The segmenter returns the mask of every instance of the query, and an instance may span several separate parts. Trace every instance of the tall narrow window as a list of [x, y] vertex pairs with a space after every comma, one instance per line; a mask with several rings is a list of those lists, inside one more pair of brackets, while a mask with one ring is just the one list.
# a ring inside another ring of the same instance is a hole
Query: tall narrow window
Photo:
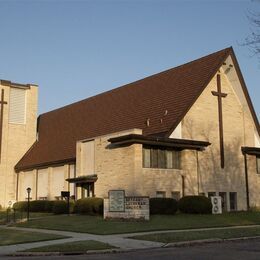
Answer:
[[180, 152], [176, 151], [172, 151], [173, 161], [173, 168], [178, 169], [180, 169]]
[[260, 174], [260, 157], [256, 157], [256, 163], [257, 173]]
[[237, 210], [237, 193], [235, 192], [231, 192], [229, 193], [230, 207], [230, 211], [234, 211]]
[[165, 152], [167, 151], [163, 150], [158, 150], [158, 168], [166, 168], [166, 159]]
[[144, 148], [143, 151], [143, 167], [148, 168], [150, 168], [151, 162], [151, 150], [146, 148]]
[[222, 211], [227, 211], [227, 203], [226, 199], [227, 201], [227, 196], [226, 192], [219, 192], [219, 196], [221, 197], [222, 209]]
[[95, 169], [94, 165], [95, 159], [95, 145], [93, 140], [91, 141], [89, 141], [81, 143], [81, 175], [91, 175], [95, 174]]
[[158, 149], [151, 149], [151, 167], [154, 168], [158, 168]]
[[15, 88], [10, 88], [10, 93], [9, 112], [9, 123], [20, 124], [25, 124], [26, 118], [26, 91], [25, 89]]
[[166, 151], [166, 156], [167, 168], [172, 169], [173, 167], [173, 162], [172, 151]]

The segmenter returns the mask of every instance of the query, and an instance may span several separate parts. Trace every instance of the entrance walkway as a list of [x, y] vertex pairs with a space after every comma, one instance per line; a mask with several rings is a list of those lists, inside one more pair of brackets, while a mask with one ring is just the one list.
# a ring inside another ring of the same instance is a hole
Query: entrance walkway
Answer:
[[[133, 249], [142, 249], [160, 247], [164, 245], [163, 243], [147, 241], [143, 241], [131, 239], [126, 238], [126, 234], [122, 235], [96, 235], [85, 233], [80, 233], [63, 231], [40, 229], [28, 228], [6, 227], [1, 227], [3, 228], [23, 231], [36, 232], [68, 236], [69, 238], [60, 239], [38, 242], [27, 243], [12, 245], [4, 246], [0, 246], [0, 255], [5, 255], [10, 254], [32, 248], [40, 247], [44, 246], [64, 243], [71, 242], [86, 240], [93, 240], [109, 244], [115, 247], [126, 250]], [[127, 235], [130, 236], [130, 234]]]

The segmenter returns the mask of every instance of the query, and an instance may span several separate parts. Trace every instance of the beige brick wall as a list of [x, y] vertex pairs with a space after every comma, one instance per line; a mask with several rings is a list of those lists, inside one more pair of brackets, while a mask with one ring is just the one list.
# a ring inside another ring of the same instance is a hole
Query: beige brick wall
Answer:
[[182, 191], [182, 180], [181, 176], [184, 172], [182, 170], [150, 169], [142, 167], [142, 144], [135, 144], [123, 147], [111, 148], [110, 144], [107, 140], [110, 138], [132, 133], [141, 134], [141, 130], [135, 129], [134, 130], [124, 131], [105, 136], [97, 137], [95, 140], [95, 172], [98, 176], [98, 180], [95, 184], [95, 194], [99, 197], [108, 197], [108, 190], [118, 189], [122, 189], [126, 191], [126, 196], [145, 196], [156, 197], [156, 191], [166, 191], [166, 195], [170, 198], [173, 191]]
[[[246, 209], [245, 183], [244, 164], [244, 160], [241, 151], [241, 146], [254, 146], [254, 126], [252, 118], [242, 106], [232, 88], [231, 84], [226, 76], [222, 72], [221, 76], [222, 84], [222, 92], [227, 93], [227, 97], [222, 99], [223, 111], [224, 138], [225, 160], [225, 168], [221, 170], [220, 163], [219, 148], [218, 115], [218, 108], [217, 97], [213, 96], [211, 91], [217, 91], [216, 76], [212, 79], [208, 86], [200, 96], [190, 110], [183, 119], [182, 124], [183, 138], [208, 141], [212, 144], [203, 152], [199, 152], [199, 178], [196, 178], [196, 171], [187, 173], [193, 181], [199, 180], [199, 184], [200, 192], [238, 192], [238, 209]], [[259, 205], [260, 176], [256, 174], [256, 168], [252, 161], [251, 165], [249, 177], [251, 195], [252, 199], [250, 203]], [[184, 164], [191, 164], [191, 170], [193, 164], [195, 169], [196, 164], [193, 155], [186, 157]], [[192, 159], [193, 163], [189, 162]]]
[[0, 167], [0, 205], [4, 206], [4, 207], [8, 206], [8, 201], [16, 199], [16, 183], [17, 177], [14, 171], [14, 166], [21, 158], [34, 142], [36, 138], [37, 107], [38, 101], [38, 87], [33, 85], [28, 89], [26, 91], [26, 124], [13, 124], [9, 123], [9, 109], [10, 87], [5, 85], [0, 85], [0, 89], [4, 89], [4, 97], [8, 104], [4, 106], [3, 124], [2, 145], [2, 155]]
[[74, 190], [74, 186], [72, 185], [69, 186], [66, 180], [69, 176], [69, 166], [67, 163], [66, 165], [51, 167], [41, 169], [22, 172], [19, 172], [19, 178], [18, 193], [19, 195], [18, 200], [24, 200], [26, 193], [26, 187], [30, 187], [32, 190], [31, 196], [33, 200], [38, 200], [44, 198], [42, 197], [47, 197], [48, 200], [54, 200], [61, 195], [61, 191], [71, 191], [73, 196]]
[[130, 146], [110, 149], [108, 139], [114, 137], [122, 135], [126, 135], [131, 133], [140, 134], [142, 130], [135, 129], [131, 130], [113, 134], [112, 135], [102, 136], [95, 139], [95, 173], [99, 177], [96, 183], [95, 190], [96, 196], [101, 197], [108, 197], [108, 191], [112, 189], [122, 189], [126, 190], [126, 196], [135, 195], [136, 193], [135, 183], [136, 181], [136, 160], [138, 160], [136, 153], [138, 152], [138, 147], [139, 145], [135, 144]]

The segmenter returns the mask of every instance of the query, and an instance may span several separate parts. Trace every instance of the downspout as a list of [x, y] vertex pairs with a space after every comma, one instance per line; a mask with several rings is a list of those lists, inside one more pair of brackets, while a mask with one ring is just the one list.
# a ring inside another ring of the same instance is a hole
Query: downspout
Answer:
[[16, 201], [18, 201], [18, 195], [19, 181], [19, 172], [17, 172], [17, 176], [16, 189]]
[[247, 210], [251, 209], [250, 208], [249, 192], [248, 176], [248, 172], [247, 159], [246, 153], [244, 153], [244, 157], [245, 171], [245, 176], [246, 192], [246, 198]]
[[36, 201], [38, 197], [38, 169], [36, 169], [36, 190], [35, 195], [36, 199], [35, 197]]
[[197, 181], [198, 195], [200, 194], [200, 180], [199, 167], [198, 152], [198, 150], [196, 150], [196, 158], [197, 172]]
[[184, 198], [185, 194], [185, 176], [183, 175], [181, 175], [182, 181], [182, 195]]

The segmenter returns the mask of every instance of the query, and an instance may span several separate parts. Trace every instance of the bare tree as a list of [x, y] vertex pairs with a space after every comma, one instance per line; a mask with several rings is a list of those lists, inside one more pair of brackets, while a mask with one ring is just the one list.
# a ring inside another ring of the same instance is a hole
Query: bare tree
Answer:
[[251, 25], [252, 26], [250, 35], [245, 39], [244, 46], [248, 46], [251, 51], [252, 51], [253, 55], [258, 55], [260, 60], [260, 12], [249, 12], [249, 14], [247, 16], [249, 21]]

